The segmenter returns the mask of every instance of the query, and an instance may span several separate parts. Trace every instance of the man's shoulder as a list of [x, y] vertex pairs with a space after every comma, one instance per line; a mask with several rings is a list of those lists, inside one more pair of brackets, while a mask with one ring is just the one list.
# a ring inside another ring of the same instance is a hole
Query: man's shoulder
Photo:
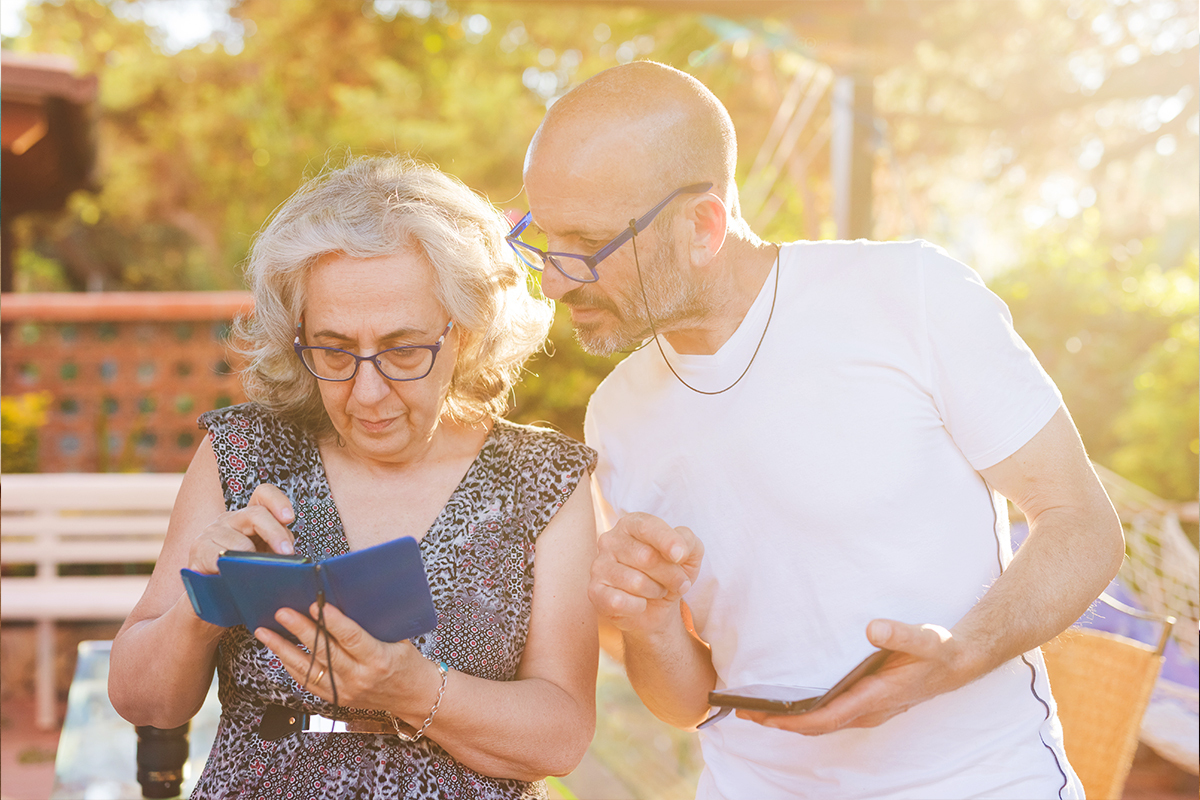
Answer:
[[916, 266], [928, 260], [952, 259], [942, 247], [923, 239], [916, 239], [901, 241], [880, 241], [864, 239], [851, 240], [802, 240], [783, 244], [782, 257], [787, 260], [798, 260], [815, 267], [825, 266], [843, 271], [848, 268], [856, 267], [865, 268], [880, 266], [894, 267], [906, 265]]
[[982, 285], [983, 281], [975, 270], [953, 257], [942, 247], [921, 239], [885, 242], [862, 240], [802, 241], [785, 245], [783, 250], [781, 296], [788, 294], [828, 296], [829, 303], [851, 299], [868, 307], [874, 302], [891, 302], [914, 293], [923, 293], [933, 286], [966, 282]]

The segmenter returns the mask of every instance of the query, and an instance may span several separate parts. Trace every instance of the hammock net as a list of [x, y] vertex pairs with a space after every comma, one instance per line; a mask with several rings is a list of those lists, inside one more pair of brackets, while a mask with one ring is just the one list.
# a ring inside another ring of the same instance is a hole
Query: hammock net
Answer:
[[1122, 585], [1133, 593], [1143, 608], [1156, 614], [1173, 616], [1178, 620], [1172, 634], [1185, 655], [1193, 662], [1198, 661], [1198, 620], [1200, 616], [1200, 554], [1182, 529], [1176, 504], [1164, 500], [1096, 464], [1097, 472], [1122, 521], [1126, 539], [1126, 558], [1118, 576]]

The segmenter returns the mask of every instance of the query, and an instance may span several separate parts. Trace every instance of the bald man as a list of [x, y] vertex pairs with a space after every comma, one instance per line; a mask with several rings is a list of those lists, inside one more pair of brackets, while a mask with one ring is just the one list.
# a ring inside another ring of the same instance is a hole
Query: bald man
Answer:
[[[925, 242], [764, 242], [741, 220], [734, 177], [737, 141], [728, 114], [713, 94], [689, 75], [645, 61], [608, 69], [554, 103], [530, 145], [523, 175], [531, 213], [515, 227], [509, 243], [541, 277], [542, 292], [569, 307], [581, 344], [602, 355], [647, 344], [618, 365], [589, 402], [586, 440], [601, 453], [596, 476], [604, 525], [589, 589], [595, 609], [623, 632], [627, 675], [656, 716], [681, 728], [695, 728], [710, 714], [709, 691], [750, 684], [828, 687], [876, 647], [892, 651], [880, 670], [820, 710], [795, 717], [740, 711], [705, 726], [700, 736], [706, 765], [697, 790], [700, 798], [1082, 798], [1082, 789], [1066, 759], [1039, 646], [1076, 620], [1116, 573], [1123, 555], [1122, 531], [1056, 388], [1012, 328], [1008, 311], [971, 270]], [[1004, 496], [1025, 513], [1031, 534], [1013, 559]]]

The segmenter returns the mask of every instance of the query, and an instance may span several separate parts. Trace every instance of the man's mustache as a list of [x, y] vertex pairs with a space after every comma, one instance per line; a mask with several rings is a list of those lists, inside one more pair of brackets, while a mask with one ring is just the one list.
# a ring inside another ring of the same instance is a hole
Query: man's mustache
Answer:
[[558, 301], [572, 307], [582, 307], [607, 311], [620, 318], [620, 314], [614, 302], [605, 297], [592, 295], [585, 287], [579, 287], [564, 294]]

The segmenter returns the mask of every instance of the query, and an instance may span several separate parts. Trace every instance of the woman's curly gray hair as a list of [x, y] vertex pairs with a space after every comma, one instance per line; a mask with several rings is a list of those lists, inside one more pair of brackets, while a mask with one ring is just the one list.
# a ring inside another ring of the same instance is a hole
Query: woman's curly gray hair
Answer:
[[422, 254], [435, 271], [437, 299], [455, 322], [461, 342], [444, 412], [457, 422], [472, 423], [507, 410], [508, 396], [525, 362], [543, 343], [552, 319], [551, 303], [533, 298], [527, 289], [526, 276], [504, 242], [507, 226], [497, 210], [455, 178], [404, 156], [362, 158], [309, 180], [281, 206], [255, 238], [248, 261], [247, 278], [256, 303], [253, 314], [237, 320], [237, 334], [248, 362], [242, 376], [247, 396], [319, 436], [333, 430], [316, 383], [291, 348], [306, 302], [306, 282], [311, 269], [323, 256], [335, 253], [362, 259], [386, 256], [411, 248]]

